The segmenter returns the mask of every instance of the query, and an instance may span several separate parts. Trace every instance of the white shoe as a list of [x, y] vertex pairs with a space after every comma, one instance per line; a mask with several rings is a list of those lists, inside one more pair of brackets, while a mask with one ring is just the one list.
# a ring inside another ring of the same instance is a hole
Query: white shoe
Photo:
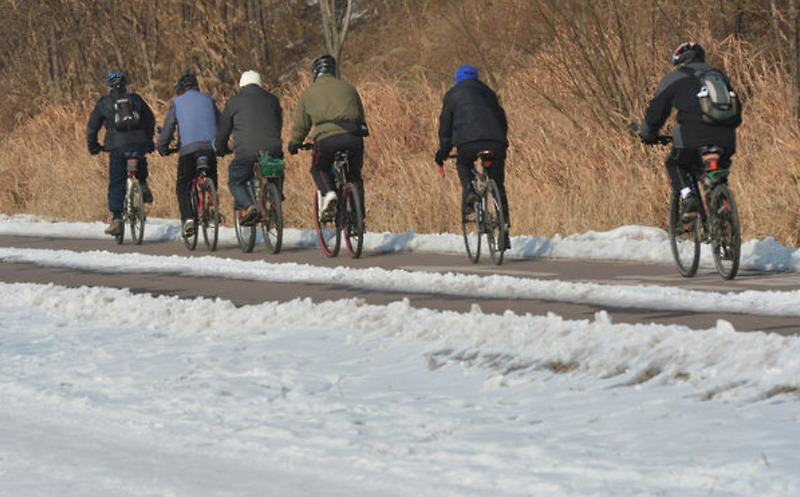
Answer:
[[335, 191], [330, 191], [326, 193], [322, 199], [322, 207], [321, 212], [326, 212], [333, 211], [337, 205], [338, 199], [337, 195]]

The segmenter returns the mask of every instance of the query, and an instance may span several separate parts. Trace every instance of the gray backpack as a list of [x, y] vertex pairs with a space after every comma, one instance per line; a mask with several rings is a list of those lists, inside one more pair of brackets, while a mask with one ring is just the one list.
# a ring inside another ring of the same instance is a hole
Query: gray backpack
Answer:
[[722, 73], [718, 69], [694, 70], [687, 67], [687, 71], [699, 80], [701, 88], [697, 95], [700, 104], [702, 121], [706, 124], [713, 126], [732, 126], [737, 119], [739, 111], [738, 97], [733, 89], [729, 87]]

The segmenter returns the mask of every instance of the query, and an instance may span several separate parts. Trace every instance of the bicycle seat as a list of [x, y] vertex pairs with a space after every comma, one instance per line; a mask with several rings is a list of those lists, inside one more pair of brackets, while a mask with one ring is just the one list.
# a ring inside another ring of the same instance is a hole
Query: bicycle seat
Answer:
[[196, 163], [198, 171], [206, 170], [209, 169], [209, 157], [205, 156], [199, 156], [196, 161]]
[[717, 154], [722, 155], [724, 151], [724, 148], [719, 146], [714, 145], [712, 146], [701, 146], [697, 149], [700, 156], [704, 156], [710, 154]]
[[335, 161], [342, 161], [349, 160], [350, 156], [350, 151], [348, 150], [343, 150], [341, 151], [337, 151], [335, 154]]

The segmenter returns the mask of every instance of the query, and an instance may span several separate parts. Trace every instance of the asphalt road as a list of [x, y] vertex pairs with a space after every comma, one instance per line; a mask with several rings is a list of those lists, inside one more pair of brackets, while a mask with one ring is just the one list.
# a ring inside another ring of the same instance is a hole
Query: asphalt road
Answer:
[[[712, 328], [718, 319], [726, 319], [739, 331], [757, 330], [788, 335], [800, 335], [800, 318], [764, 316], [730, 313], [698, 313], [630, 308], [625, 306], [609, 307], [529, 299], [477, 299], [439, 293], [402, 293], [349, 288], [336, 284], [268, 283], [213, 277], [184, 276], [173, 274], [116, 274], [22, 263], [3, 262], [0, 266], [0, 281], [11, 282], [52, 283], [69, 287], [98, 286], [129, 288], [133, 291], [192, 298], [199, 296], [218, 297], [243, 305], [271, 301], [286, 301], [300, 297], [319, 301], [358, 297], [372, 304], [384, 304], [407, 297], [412, 306], [466, 312], [477, 302], [485, 313], [501, 313], [509, 309], [516, 313], [544, 314], [552, 312], [568, 319], [593, 319], [596, 311], [607, 310], [614, 323], [647, 323], [680, 324], [696, 329]], [[358, 268], [376, 267], [412, 271], [456, 272], [486, 274], [504, 274], [521, 278], [591, 282], [607, 284], [678, 286], [702, 291], [728, 291], [761, 290], [787, 291], [800, 288], [800, 273], [741, 271], [734, 281], [724, 281], [712, 270], [701, 268], [697, 276], [691, 279], [680, 277], [672, 265], [567, 260], [507, 258], [501, 267], [487, 261], [474, 265], [468, 262], [465, 255], [420, 253], [364, 253], [361, 259], [354, 260], [344, 255], [334, 258], [326, 258], [319, 249], [288, 248], [276, 255], [266, 254], [260, 246], [252, 254], [243, 254], [236, 245], [223, 244], [212, 254], [201, 247], [190, 253], [180, 241], [146, 242], [142, 246], [117, 245], [111, 240], [50, 238], [44, 237], [0, 235], [0, 247], [62, 249], [80, 252], [99, 250], [122, 253], [138, 252], [153, 255], [208, 256], [274, 262], [292, 262], [327, 267], [344, 266]]]

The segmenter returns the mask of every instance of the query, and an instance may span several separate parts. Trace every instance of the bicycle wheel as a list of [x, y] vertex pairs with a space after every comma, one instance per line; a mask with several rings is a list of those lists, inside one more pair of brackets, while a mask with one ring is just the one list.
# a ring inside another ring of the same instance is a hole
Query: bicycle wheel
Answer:
[[505, 249], [505, 241], [507, 237], [507, 229], [498, 187], [494, 181], [490, 179], [487, 184], [485, 217], [484, 222], [484, 228], [487, 238], [487, 243], [491, 258], [496, 265], [502, 265]]
[[138, 182], [133, 182], [129, 191], [127, 202], [127, 206], [128, 210], [127, 214], [131, 233], [131, 238], [136, 245], [141, 245], [142, 242], [146, 218], [142, 189]]
[[341, 242], [340, 217], [338, 206], [334, 215], [325, 214], [320, 217], [319, 206], [318, 193], [315, 193], [314, 206], [314, 212], [315, 226], [319, 242], [322, 249], [326, 256], [331, 257], [337, 256], [340, 248]]
[[203, 211], [201, 214], [201, 225], [206, 248], [210, 251], [215, 251], [218, 241], [220, 218], [220, 213], [218, 207], [218, 196], [213, 181], [209, 178], [204, 179], [202, 192], [203, 198]]
[[691, 277], [695, 275], [699, 265], [700, 253], [700, 216], [695, 217], [694, 220], [688, 223], [683, 223], [680, 218], [681, 206], [681, 198], [679, 193], [673, 193], [670, 204], [669, 229], [670, 244], [674, 260], [678, 269], [680, 274], [685, 277]]
[[708, 209], [709, 213], [709, 222], [711, 234], [711, 247], [716, 268], [721, 277], [729, 281], [737, 275], [740, 259], [741, 237], [738, 211], [732, 193], [726, 184], [720, 184], [715, 187], [711, 193]]
[[193, 184], [189, 193], [189, 197], [192, 215], [192, 222], [193, 224], [192, 235], [187, 236], [183, 230], [183, 226], [181, 226], [183, 240], [187, 249], [191, 251], [195, 249], [197, 244], [198, 236], [197, 230], [198, 228], [197, 193]]
[[281, 251], [283, 231], [282, 198], [276, 183], [270, 182], [263, 188], [262, 195], [264, 202], [265, 215], [262, 224], [263, 237], [267, 250], [275, 254]]
[[240, 247], [243, 252], [248, 253], [252, 252], [255, 244], [256, 232], [256, 228], [255, 224], [247, 225], [243, 225], [239, 222], [243, 212], [241, 209], [234, 209], [234, 223], [237, 240]]
[[473, 263], [478, 263], [480, 256], [482, 227], [481, 226], [481, 219], [484, 215], [481, 199], [479, 200], [465, 212], [464, 206], [462, 206], [462, 231], [468, 258]]
[[342, 216], [342, 228], [344, 233], [345, 245], [350, 256], [354, 258], [359, 258], [362, 252], [364, 228], [362, 211], [362, 207], [359, 199], [357, 185], [350, 183], [344, 187], [343, 195]]

